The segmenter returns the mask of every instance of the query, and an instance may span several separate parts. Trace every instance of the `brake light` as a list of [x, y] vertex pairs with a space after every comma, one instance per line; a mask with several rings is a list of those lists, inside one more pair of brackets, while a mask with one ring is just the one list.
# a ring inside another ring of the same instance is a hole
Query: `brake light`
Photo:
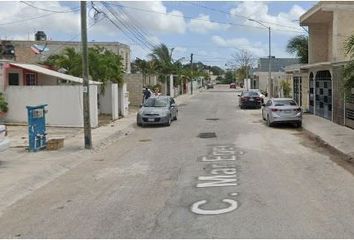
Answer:
[[277, 112], [279, 110], [275, 108], [272, 108], [271, 111], [273, 112]]

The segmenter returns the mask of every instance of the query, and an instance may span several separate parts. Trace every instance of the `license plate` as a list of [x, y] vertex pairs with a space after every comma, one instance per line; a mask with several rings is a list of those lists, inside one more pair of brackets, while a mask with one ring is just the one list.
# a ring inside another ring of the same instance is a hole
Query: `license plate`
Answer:
[[283, 112], [287, 113], [291, 113], [291, 110], [286, 110]]
[[148, 118], [149, 123], [150, 122], [154, 122], [156, 120], [153, 118]]
[[250, 98], [250, 101], [254, 101], [254, 99], [252, 98]]

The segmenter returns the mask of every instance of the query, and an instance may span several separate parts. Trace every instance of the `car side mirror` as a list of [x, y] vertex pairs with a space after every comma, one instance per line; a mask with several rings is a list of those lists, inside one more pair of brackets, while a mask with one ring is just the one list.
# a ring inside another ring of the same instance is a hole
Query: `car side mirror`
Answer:
[[173, 103], [172, 102], [171, 107], [176, 107], [176, 105], [177, 104]]
[[140, 104], [139, 107], [140, 108], [144, 105], [142, 104]]
[[238, 94], [239, 97], [242, 95]]

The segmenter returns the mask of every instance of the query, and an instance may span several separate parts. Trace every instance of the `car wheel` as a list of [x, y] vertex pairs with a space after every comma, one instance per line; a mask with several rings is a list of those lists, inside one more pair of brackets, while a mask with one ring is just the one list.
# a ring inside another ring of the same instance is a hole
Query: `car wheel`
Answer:
[[177, 120], [177, 112], [176, 114], [173, 120]]
[[301, 128], [302, 126], [302, 122], [298, 122], [296, 125], [297, 128]]
[[264, 118], [263, 109], [262, 111], [262, 118], [265, 122], [266, 119]]
[[171, 115], [170, 117], [169, 115], [169, 119], [167, 123], [166, 122], [166, 126], [170, 126], [172, 121]]
[[272, 127], [272, 123], [270, 122], [269, 115], [267, 115], [267, 125], [268, 127]]

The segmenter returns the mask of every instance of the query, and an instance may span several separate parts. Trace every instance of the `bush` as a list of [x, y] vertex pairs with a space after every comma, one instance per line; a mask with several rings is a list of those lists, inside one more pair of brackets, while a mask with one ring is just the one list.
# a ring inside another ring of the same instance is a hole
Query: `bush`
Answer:
[[0, 92], [0, 112], [7, 112], [8, 110], [8, 103], [7, 103], [3, 94], [3, 93]]

